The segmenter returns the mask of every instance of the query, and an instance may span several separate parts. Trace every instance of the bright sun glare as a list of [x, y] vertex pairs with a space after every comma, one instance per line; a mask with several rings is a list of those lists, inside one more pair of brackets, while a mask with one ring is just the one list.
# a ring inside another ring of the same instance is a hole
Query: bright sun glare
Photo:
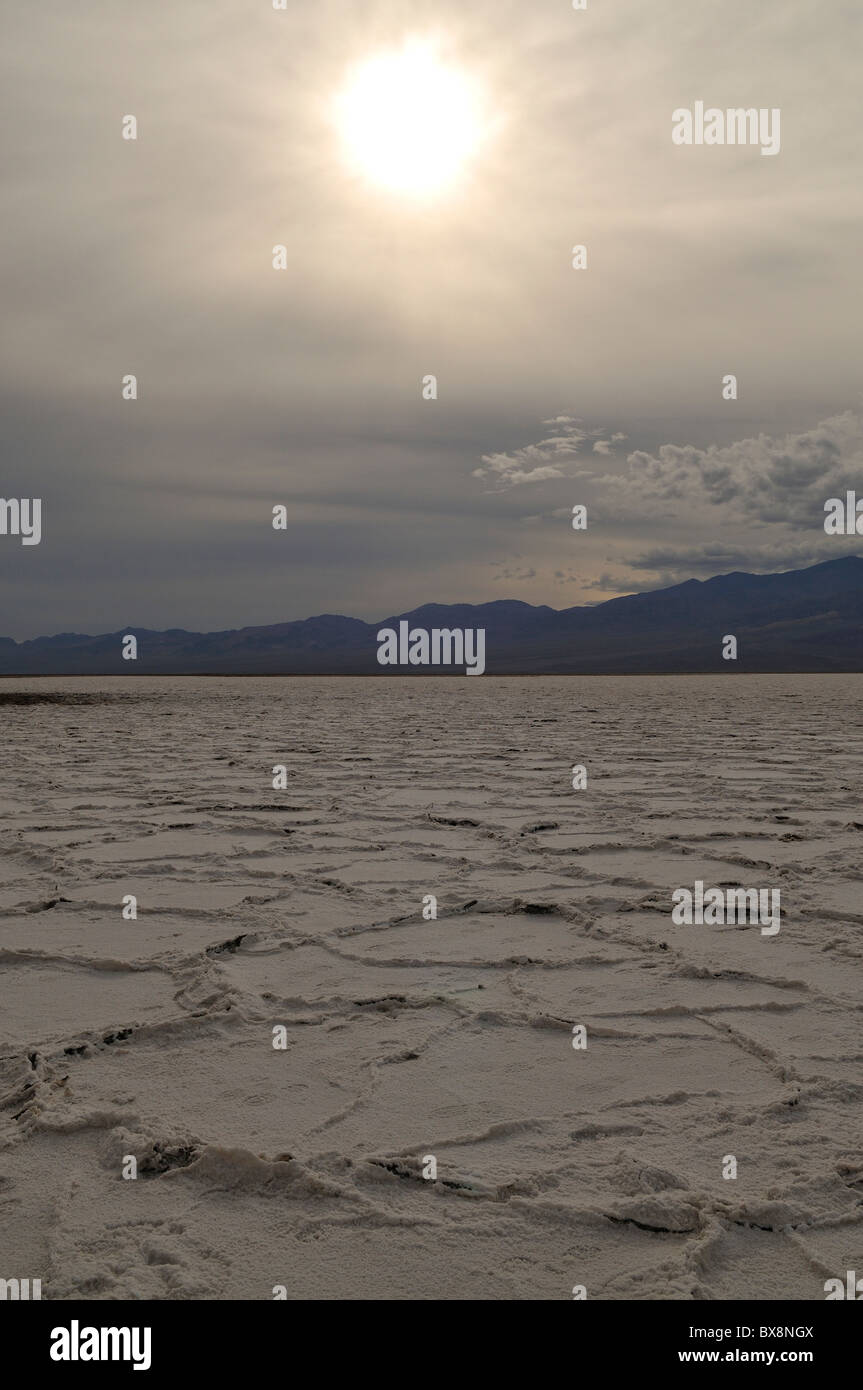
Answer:
[[378, 55], [357, 69], [337, 103], [339, 128], [353, 167], [376, 183], [391, 190], [414, 195], [433, 194], [453, 183], [479, 144], [482, 132], [477, 94], [472, 83], [461, 72], [441, 64], [430, 46], [415, 43], [395, 52]]

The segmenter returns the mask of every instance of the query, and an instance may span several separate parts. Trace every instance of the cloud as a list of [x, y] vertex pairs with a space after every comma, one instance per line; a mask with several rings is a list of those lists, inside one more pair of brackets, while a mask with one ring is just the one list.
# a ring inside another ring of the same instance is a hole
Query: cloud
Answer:
[[593, 452], [605, 456], [611, 455], [615, 452], [614, 445], [627, 439], [627, 434], [617, 432], [611, 435], [609, 440], [601, 439], [597, 439], [593, 446]]
[[586, 590], [597, 590], [614, 596], [634, 592], [644, 592], [673, 586], [694, 578], [702, 579], [732, 572], [767, 574], [802, 568], [847, 554], [858, 554], [861, 548], [859, 540], [852, 537], [838, 544], [822, 535], [824, 543], [783, 543], [761, 546], [741, 546], [713, 543], [697, 548], [656, 547], [630, 559], [608, 556], [609, 561], [618, 561], [624, 572], [613, 573], [605, 571], [597, 578], [583, 585]]
[[482, 466], [472, 471], [475, 477], [491, 479], [498, 485], [496, 490], [566, 476], [560, 462], [576, 457], [581, 444], [589, 437], [580, 420], [575, 417], [561, 415], [541, 422], [547, 430], [554, 431], [538, 443], [525, 446], [511, 453], [495, 453], [482, 455]]
[[593, 452], [602, 455], [613, 454], [612, 444], [627, 438], [624, 434], [616, 433], [607, 438], [601, 438], [606, 432], [600, 429], [586, 429], [582, 418], [569, 415], [558, 415], [540, 422], [550, 433], [536, 444], [530, 444], [509, 453], [490, 453], [482, 456], [482, 466], [473, 470], [473, 476], [493, 480], [497, 491], [527, 483], [540, 482], [574, 475], [573, 470], [565, 467], [567, 463], [577, 457], [583, 445], [591, 441]]
[[[588, 591], [593, 590], [616, 596], [637, 592], [648, 592], [663, 586], [654, 578], [643, 580], [633, 580], [626, 576], [616, 576], [604, 571], [599, 577], [582, 585], [583, 589]], [[669, 587], [674, 581], [669, 581], [664, 587]]]
[[765, 546], [741, 546], [709, 544], [701, 548], [679, 549], [672, 547], [657, 547], [626, 561], [626, 567], [632, 570], [676, 576], [674, 583], [680, 577], [712, 576], [737, 570], [758, 573], [769, 573], [805, 567], [844, 554], [857, 554], [861, 547], [859, 541], [852, 537], [837, 547], [833, 538], [821, 537], [829, 544], [823, 545], [818, 543], [784, 544], [780, 542]]
[[[622, 522], [671, 519], [712, 513], [712, 524], [749, 522], [754, 525], [778, 524], [796, 531], [822, 532], [826, 499], [860, 487], [863, 464], [863, 415], [854, 409], [825, 418], [810, 429], [782, 435], [759, 434], [724, 446], [662, 444], [654, 453], [639, 449], [627, 455], [624, 472], [609, 473], [583, 458], [565, 476], [586, 481], [593, 495], [592, 519]], [[593, 438], [592, 453], [606, 458], [621, 435], [597, 438], [605, 432], [587, 430], [580, 421], [562, 427], [568, 432], [508, 455], [487, 456], [504, 486], [523, 480], [540, 480], [539, 467], [527, 478], [523, 477], [529, 460], [564, 455], [573, 458], [582, 442]], [[568, 514], [567, 508], [558, 508], [550, 514], [553, 520]], [[823, 559], [820, 548], [811, 546], [802, 549]], [[553, 467], [551, 476], [564, 476], [560, 467]], [[780, 551], [788, 546], [788, 539], [778, 542]]]
[[493, 576], [493, 582], [504, 581], [526, 581], [536, 578], [538, 572], [533, 568], [528, 568], [522, 569], [511, 566], [506, 566], [501, 568], [500, 572]]
[[604, 486], [632, 497], [636, 512], [641, 512], [645, 501], [665, 503], [670, 512], [684, 506], [721, 508], [731, 515], [765, 523], [781, 522], [795, 529], [809, 529], [823, 524], [825, 500], [859, 484], [863, 462], [863, 419], [858, 412], [850, 410], [824, 420], [811, 429], [778, 437], [762, 434], [725, 447], [711, 446], [703, 448], [665, 444], [654, 454], [636, 450], [627, 457], [628, 474], [601, 479]]

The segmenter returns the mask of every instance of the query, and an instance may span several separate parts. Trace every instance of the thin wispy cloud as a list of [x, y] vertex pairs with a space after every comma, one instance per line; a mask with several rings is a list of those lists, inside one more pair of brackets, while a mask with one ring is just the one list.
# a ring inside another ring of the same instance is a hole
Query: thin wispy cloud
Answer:
[[473, 470], [473, 476], [491, 483], [492, 489], [500, 491], [530, 483], [536, 483], [573, 475], [569, 464], [580, 455], [584, 446], [590, 445], [594, 453], [605, 455], [613, 454], [613, 445], [627, 436], [619, 433], [605, 438], [605, 431], [586, 428], [579, 416], [559, 415], [540, 422], [549, 433], [540, 441], [509, 452], [491, 453], [482, 456], [481, 465]]

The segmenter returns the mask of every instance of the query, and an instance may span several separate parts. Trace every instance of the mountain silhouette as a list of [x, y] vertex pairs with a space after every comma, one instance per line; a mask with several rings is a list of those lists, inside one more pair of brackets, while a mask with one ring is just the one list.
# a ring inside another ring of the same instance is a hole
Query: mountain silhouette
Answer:
[[[428, 605], [372, 623], [331, 613], [286, 623], [205, 633], [175, 629], [155, 631], [129, 625], [113, 633], [93, 636], [71, 632], [22, 642], [0, 637], [0, 675], [294, 674], [345, 675], [463, 674], [463, 667], [381, 667], [377, 661], [377, 632], [406, 620], [412, 628], [485, 628], [487, 674], [632, 674], [728, 671], [771, 672], [863, 672], [863, 558], [849, 555], [800, 570], [762, 575], [737, 572], [609, 600], [594, 606], [558, 610], [507, 599], [483, 604]], [[122, 638], [133, 633], [138, 640], [138, 660], [122, 659]], [[721, 655], [725, 635], [737, 637], [739, 659], [727, 662]]]

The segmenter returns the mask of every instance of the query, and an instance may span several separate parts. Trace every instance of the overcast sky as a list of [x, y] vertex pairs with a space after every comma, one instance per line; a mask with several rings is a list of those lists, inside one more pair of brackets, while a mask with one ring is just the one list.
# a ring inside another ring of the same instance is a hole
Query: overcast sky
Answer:
[[[17, 637], [135, 627], [215, 629], [337, 612], [373, 620], [422, 603], [515, 598], [563, 607], [736, 569], [790, 569], [863, 547], [823, 534], [823, 502], [847, 486], [863, 491], [860, 365], [860, 4], [855, 0], [595, 0], [578, 13], [567, 0], [291, 1], [282, 13], [268, 0], [31, 0], [6, 16], [3, 61], [3, 497], [41, 497], [44, 535], [38, 547], [0, 536], [0, 634]], [[441, 194], [415, 198], [374, 186], [348, 163], [333, 115], [335, 99], [358, 64], [417, 38], [473, 83], [483, 117], [482, 140], [460, 179]], [[781, 109], [781, 152], [770, 158], [757, 147], [675, 147], [671, 111], [698, 102]], [[722, 401], [722, 376], [737, 374], [739, 400]], [[121, 379], [136, 373], [140, 399], [122, 401]], [[588, 505], [588, 532], [572, 531], [571, 509]], [[588, 270], [572, 270], [573, 244], [588, 246]], [[288, 530], [272, 530], [273, 505], [288, 507]], [[138, 140], [120, 138], [124, 115], [136, 115]], [[424, 375], [438, 377], [438, 400], [421, 398]], [[287, 246], [288, 270], [272, 269], [272, 247]]]

